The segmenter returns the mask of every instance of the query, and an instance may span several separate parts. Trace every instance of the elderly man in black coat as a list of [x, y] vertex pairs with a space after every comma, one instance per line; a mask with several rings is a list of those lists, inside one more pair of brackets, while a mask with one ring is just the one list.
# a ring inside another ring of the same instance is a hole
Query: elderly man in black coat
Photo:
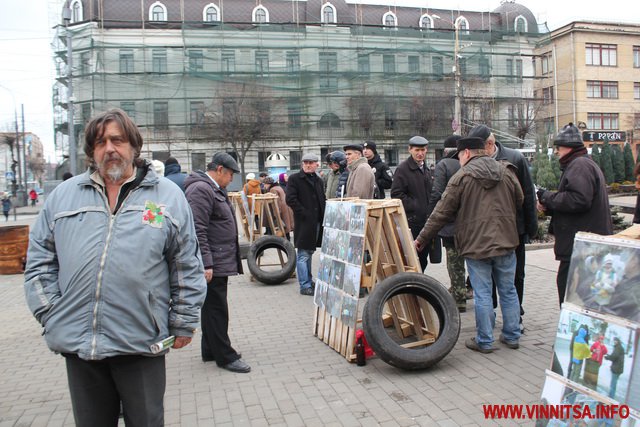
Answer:
[[[409, 141], [409, 150], [410, 156], [399, 164], [395, 172], [391, 190], [391, 197], [401, 199], [414, 240], [422, 229], [427, 220], [427, 209], [432, 187], [432, 175], [425, 161], [427, 150], [428, 140], [420, 136], [414, 136]], [[422, 271], [426, 268], [428, 262], [429, 250], [426, 249], [418, 253]], [[431, 246], [430, 242], [426, 244], [427, 248]]]
[[613, 229], [605, 178], [597, 164], [589, 157], [580, 132], [574, 124], [570, 123], [563, 128], [554, 141], [559, 156], [562, 173], [557, 193], [539, 188], [537, 192], [539, 204], [538, 208], [552, 217], [549, 229], [555, 237], [554, 250], [556, 259], [560, 261], [557, 277], [557, 285], [560, 305], [564, 301], [575, 234], [579, 231], [591, 232], [603, 235], [613, 234]]
[[[522, 206], [518, 208], [516, 218], [519, 237], [519, 244], [516, 250], [516, 266], [515, 285], [520, 305], [521, 317], [524, 313], [523, 305], [525, 268], [525, 244], [537, 235], [538, 224], [537, 219], [535, 187], [529, 169], [529, 163], [519, 151], [504, 146], [497, 141], [494, 135], [486, 125], [481, 124], [474, 127], [469, 133], [469, 137], [479, 137], [485, 140], [485, 149], [488, 155], [499, 161], [508, 162], [517, 168], [516, 174], [524, 195], [524, 201]], [[493, 295], [494, 301], [494, 309], [497, 305], [496, 289], [494, 285]], [[525, 329], [520, 321], [521, 332]]]
[[297, 249], [296, 262], [296, 269], [301, 295], [314, 295], [314, 288], [311, 272], [312, 266], [312, 257], [315, 249], [321, 245], [322, 237], [322, 224], [326, 202], [323, 181], [316, 173], [319, 163], [319, 157], [312, 153], [307, 153], [302, 158], [302, 169], [289, 177], [286, 193], [286, 203], [294, 211], [294, 245]]

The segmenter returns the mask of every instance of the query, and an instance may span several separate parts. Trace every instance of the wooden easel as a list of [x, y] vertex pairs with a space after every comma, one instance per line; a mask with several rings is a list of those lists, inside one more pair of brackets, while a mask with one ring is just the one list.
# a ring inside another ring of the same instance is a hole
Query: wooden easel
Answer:
[[[360, 286], [373, 291], [377, 283], [397, 273], [404, 272], [420, 272], [421, 268], [414, 245], [414, 240], [408, 226], [405, 212], [401, 201], [397, 199], [389, 200], [362, 200], [366, 203], [365, 236], [365, 253], [368, 252], [370, 259], [363, 258]], [[386, 313], [383, 320], [386, 327], [393, 325], [399, 337], [404, 338], [414, 336], [416, 340], [402, 345], [407, 348], [427, 345], [434, 342], [437, 337], [438, 329], [433, 327], [435, 323], [433, 310], [426, 301], [413, 295], [399, 295], [388, 301]], [[355, 331], [363, 319], [358, 318], [355, 329], [344, 325], [340, 319], [335, 318], [324, 308], [315, 307], [313, 332], [316, 336], [351, 362], [355, 361]]]

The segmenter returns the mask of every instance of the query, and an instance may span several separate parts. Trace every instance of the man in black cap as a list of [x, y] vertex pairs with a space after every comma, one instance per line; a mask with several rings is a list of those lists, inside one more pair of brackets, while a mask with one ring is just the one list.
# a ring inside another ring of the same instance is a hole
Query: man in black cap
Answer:
[[193, 212], [195, 227], [205, 270], [205, 278], [207, 282], [207, 296], [201, 312], [202, 335], [201, 354], [203, 362], [215, 361], [218, 366], [233, 372], [246, 373], [252, 369], [243, 361], [240, 354], [231, 346], [228, 330], [229, 316], [227, 298], [228, 277], [243, 273], [239, 248], [238, 235], [235, 212], [228, 198], [226, 188], [232, 182], [234, 173], [239, 173], [240, 169], [234, 159], [228, 153], [218, 152], [213, 155], [212, 160], [207, 166], [207, 172], [195, 171], [185, 178], [185, 194]]
[[[538, 224], [537, 219], [535, 187], [529, 169], [529, 163], [522, 154], [517, 150], [506, 147], [496, 141], [495, 136], [486, 125], [481, 124], [474, 127], [469, 133], [469, 137], [478, 137], [484, 140], [486, 153], [498, 161], [508, 162], [517, 168], [516, 174], [524, 195], [524, 203], [517, 213], [517, 220], [519, 239], [519, 244], [516, 250], [517, 265], [516, 269], [515, 284], [520, 304], [521, 317], [524, 313], [523, 305], [525, 268], [525, 244], [537, 235]], [[497, 296], [494, 288], [493, 296], [494, 309], [497, 305]], [[521, 330], [525, 329], [521, 318]]]
[[382, 161], [377, 151], [376, 142], [368, 140], [363, 145], [363, 154], [372, 170], [375, 177], [376, 187], [373, 198], [378, 199], [385, 199], [385, 189], [390, 189], [392, 184], [392, 179], [393, 175], [388, 165]]
[[517, 208], [522, 205], [524, 196], [515, 174], [515, 167], [507, 163], [499, 162], [486, 155], [483, 139], [474, 137], [458, 139], [457, 148], [461, 169], [450, 180], [441, 198], [415, 242], [418, 251], [454, 218], [456, 248], [465, 259], [474, 291], [476, 328], [476, 337], [466, 340], [465, 345], [470, 349], [484, 353], [493, 352], [493, 329], [495, 325], [495, 317], [492, 302], [492, 279], [496, 282], [503, 318], [503, 326], [500, 341], [512, 350], [519, 347], [520, 330], [519, 325], [519, 305], [514, 283], [516, 263], [515, 249], [519, 241], [516, 220]]
[[[391, 197], [401, 199], [413, 237], [416, 238], [427, 220], [427, 209], [432, 187], [432, 176], [425, 162], [428, 140], [420, 136], [415, 136], [409, 139], [409, 150], [410, 156], [399, 164], [396, 170], [391, 188]], [[426, 268], [430, 251], [426, 250], [418, 254], [422, 271]]]
[[321, 246], [322, 240], [322, 224], [326, 202], [323, 180], [315, 173], [320, 163], [318, 156], [312, 153], [305, 153], [302, 158], [302, 169], [289, 177], [286, 193], [286, 203], [294, 212], [294, 245], [297, 250], [296, 259], [296, 273], [299, 283], [300, 295], [313, 296], [315, 286], [312, 280], [312, 257], [317, 247]]
[[605, 178], [599, 167], [588, 155], [578, 128], [569, 122], [554, 139], [562, 173], [557, 193], [540, 189], [537, 192], [539, 204], [538, 209], [552, 216], [549, 230], [555, 235], [554, 250], [556, 259], [560, 261], [557, 277], [557, 286], [560, 305], [564, 301], [570, 262], [575, 234], [579, 231], [591, 232], [603, 235], [613, 234], [613, 229]]
[[[447, 268], [451, 284], [450, 292], [456, 301], [459, 312], [466, 312], [466, 297], [467, 291], [465, 283], [465, 272], [464, 259], [455, 248], [454, 235], [454, 225], [451, 223], [446, 225], [439, 231], [438, 236], [442, 239], [443, 245], [446, 249], [447, 261]], [[443, 158], [439, 161], [435, 167], [433, 185], [427, 209], [427, 218], [431, 213], [440, 199], [450, 179], [460, 168], [460, 163], [457, 157], [457, 141], [463, 137], [455, 134], [448, 137], [444, 140], [444, 147]]]
[[349, 173], [346, 186], [346, 197], [357, 197], [361, 199], [372, 199], [375, 188], [375, 176], [362, 154], [363, 146], [359, 144], [350, 144], [343, 147], [346, 156]]

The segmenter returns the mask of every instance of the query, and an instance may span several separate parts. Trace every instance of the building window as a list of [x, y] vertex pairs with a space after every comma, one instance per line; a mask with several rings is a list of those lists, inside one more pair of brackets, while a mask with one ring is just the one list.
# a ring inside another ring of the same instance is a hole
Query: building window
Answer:
[[458, 60], [458, 65], [460, 74], [462, 77], [466, 77], [468, 75], [467, 58], [465, 57], [459, 57]]
[[253, 105], [254, 110], [256, 114], [256, 123], [258, 127], [258, 131], [262, 133], [270, 126], [271, 122], [271, 107], [269, 101], [261, 100], [256, 100]]
[[509, 128], [517, 128], [518, 124], [517, 119], [517, 112], [516, 114], [517, 109], [516, 105], [509, 105], [508, 110], [508, 124]]
[[370, 59], [369, 54], [358, 54], [357, 60], [358, 74], [362, 76], [368, 76], [370, 73]]
[[271, 153], [270, 151], [259, 151], [258, 154], [258, 170], [261, 171], [265, 170], [265, 162], [268, 157]]
[[269, 73], [269, 51], [255, 51], [255, 72], [259, 75], [265, 75]]
[[228, 128], [235, 125], [237, 118], [236, 104], [235, 100], [231, 99], [224, 99], [222, 107], [222, 117], [223, 125]]
[[340, 119], [336, 114], [332, 113], [324, 113], [318, 122], [318, 127], [323, 129], [330, 128], [341, 128], [341, 123]]
[[640, 129], [640, 113], [634, 113], [634, 121], [633, 128], [636, 129]]
[[551, 70], [551, 60], [552, 58], [551, 54], [546, 54], [541, 56], [541, 67], [542, 75], [550, 74]]
[[420, 28], [425, 29], [433, 29], [434, 27], [434, 22], [432, 17], [427, 14], [425, 14], [420, 17], [419, 26]]
[[90, 71], [91, 65], [91, 52], [82, 52], [80, 55], [80, 72], [82, 75], [89, 74], [91, 70]]
[[221, 51], [221, 71], [227, 73], [231, 73], [235, 72], [235, 51]]
[[612, 81], [599, 81], [587, 80], [587, 97], [592, 98], [609, 98], [618, 99], [618, 82]]
[[73, 0], [70, 5], [71, 13], [71, 23], [75, 23], [80, 22], [83, 20], [83, 8], [82, 4], [80, 0]]
[[296, 99], [289, 99], [287, 103], [288, 123], [288, 127], [292, 129], [296, 129], [302, 127], [302, 105], [299, 99], [295, 98]]
[[397, 18], [395, 14], [393, 12], [389, 11], [383, 15], [382, 22], [382, 24], [386, 27], [397, 27]]
[[633, 46], [633, 64], [634, 68], [640, 68], [640, 46]]
[[168, 106], [168, 102], [153, 102], [154, 122], [154, 128], [157, 130], [167, 130], [169, 125]]
[[489, 60], [490, 59], [485, 56], [479, 58], [479, 68], [481, 79], [486, 82], [490, 80], [490, 64]]
[[131, 101], [124, 101], [120, 103], [120, 107], [134, 122], [135, 120], [135, 112], [136, 114], [135, 106], [135, 102]]
[[290, 169], [292, 170], [296, 170], [301, 169], [302, 160], [301, 162], [302, 152], [299, 150], [291, 150], [290, 152], [289, 150]]
[[638, 82], [634, 82], [634, 99], [640, 99], [640, 83]]
[[586, 65], [605, 66], [617, 66], [617, 45], [605, 44], [586, 43]]
[[319, 86], [321, 91], [336, 91], [338, 87], [338, 80], [336, 75], [337, 71], [337, 53], [333, 52], [319, 52], [319, 61], [320, 73]]
[[329, 4], [328, 2], [323, 5], [321, 15], [322, 20], [321, 22], [325, 24], [335, 24], [337, 21], [337, 16], [335, 7], [330, 3]]
[[149, 20], [158, 22], [159, 21], [167, 21], [167, 10], [165, 5], [160, 2], [155, 2], [150, 6], [149, 11]]
[[299, 72], [300, 70], [300, 66], [299, 53], [296, 51], [287, 51], [286, 54], [286, 71], [289, 72]]
[[507, 81], [509, 82], [513, 82], [514, 78], [513, 79], [514, 76], [513, 59], [506, 59], [506, 69]]
[[618, 113], [588, 113], [588, 119], [587, 128], [594, 130], [615, 130], [619, 129], [618, 118]]
[[398, 161], [398, 150], [399, 149], [396, 148], [392, 149], [386, 149], [384, 150], [385, 156], [385, 160], [388, 166], [397, 166], [399, 162]]
[[204, 67], [203, 66], [203, 50], [188, 50], [189, 60], [189, 72], [202, 72]]
[[397, 117], [396, 106], [395, 102], [391, 101], [385, 101], [384, 104], [384, 111], [385, 121], [384, 126], [387, 131], [395, 130], [397, 126]]
[[383, 71], [384, 75], [388, 77], [396, 73], [395, 59], [395, 55], [383, 55]]
[[434, 57], [432, 57], [432, 75], [433, 80], [439, 81], [443, 79], [443, 58], [438, 56]]
[[191, 170], [195, 171], [196, 170], [202, 170], [202, 171], [206, 170], [206, 153], [202, 153], [192, 152], [191, 155]]
[[220, 17], [220, 15], [218, 6], [212, 3], [206, 5], [203, 10], [203, 20], [206, 22], [215, 22], [220, 21], [219, 15]]
[[268, 11], [264, 6], [260, 5], [254, 8], [252, 14], [254, 24], [255, 23], [260, 24], [264, 24], [269, 22], [269, 15]]
[[152, 73], [167, 73], [167, 54], [165, 49], [152, 49]]
[[467, 35], [469, 34], [469, 24], [466, 18], [461, 16], [455, 20], [455, 28], [457, 28], [460, 33]]
[[134, 54], [132, 49], [121, 49], [119, 53], [119, 65], [120, 73], [134, 73]]
[[549, 87], [547, 88], [543, 88], [542, 90], [543, 104], [550, 104], [554, 103], [554, 89], [553, 87]]
[[514, 21], [514, 28], [516, 32], [521, 33], [526, 33], [528, 28], [528, 24], [526, 18], [521, 15], [517, 17], [516, 17]]
[[523, 63], [522, 59], [516, 59], [515, 64], [515, 74], [517, 81], [521, 82], [523, 79]]
[[408, 72], [414, 74], [418, 74], [420, 71], [420, 57], [418, 56], [417, 56], [412, 55], [408, 56]]
[[190, 101], [190, 125], [200, 127], [205, 124], [205, 106], [204, 102], [200, 101]]

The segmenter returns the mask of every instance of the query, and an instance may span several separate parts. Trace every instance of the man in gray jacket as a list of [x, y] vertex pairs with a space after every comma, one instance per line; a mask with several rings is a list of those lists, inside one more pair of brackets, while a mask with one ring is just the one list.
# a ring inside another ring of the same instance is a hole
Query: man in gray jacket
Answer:
[[[182, 192], [177, 186], [157, 176], [150, 164], [139, 157], [143, 141], [137, 127], [123, 110], [113, 109], [94, 117], [86, 126], [84, 151], [91, 163], [88, 171], [62, 182], [47, 198], [31, 232], [25, 277], [25, 290], [28, 306], [44, 329], [44, 335], [49, 348], [65, 357], [75, 424], [80, 426], [117, 425], [121, 402], [126, 425], [161, 426], [164, 421], [163, 400], [165, 389], [165, 355], [171, 347], [178, 349], [189, 344], [193, 333], [198, 326], [206, 285], [191, 212]], [[176, 338], [161, 345], [154, 345], [170, 337]]]
[[207, 172], [195, 171], [185, 179], [185, 190], [187, 199], [193, 211], [195, 226], [205, 271], [205, 278], [208, 284], [206, 298], [202, 311], [202, 339], [201, 344], [202, 358], [204, 362], [215, 361], [217, 365], [232, 372], [247, 373], [252, 368], [241, 359], [241, 355], [231, 346], [228, 330], [229, 316], [227, 300], [228, 277], [243, 273], [239, 249], [238, 234], [235, 213], [227, 195], [226, 188], [232, 181], [234, 172], [239, 174], [240, 170], [234, 159], [227, 153], [219, 152], [214, 154], [212, 160], [207, 166]]
[[365, 157], [363, 157], [363, 147], [359, 144], [349, 144], [344, 147], [349, 173], [346, 186], [346, 197], [357, 197], [361, 199], [372, 199], [374, 194], [375, 186], [375, 176]]

